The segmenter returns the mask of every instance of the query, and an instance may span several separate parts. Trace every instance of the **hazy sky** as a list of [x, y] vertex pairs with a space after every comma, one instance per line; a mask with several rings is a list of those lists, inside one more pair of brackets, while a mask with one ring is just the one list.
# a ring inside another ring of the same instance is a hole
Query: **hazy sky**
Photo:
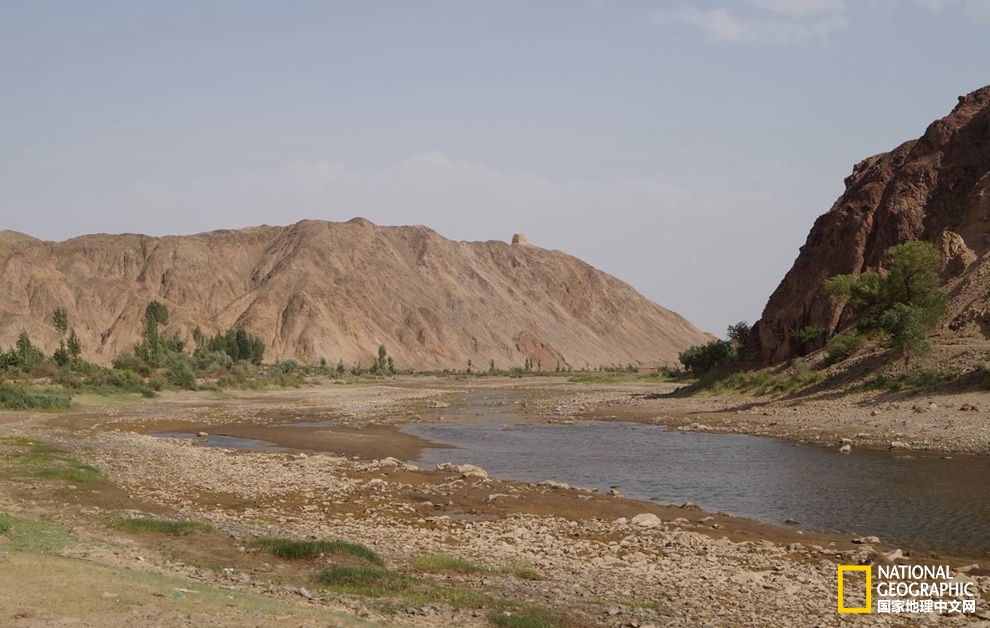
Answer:
[[990, 82], [990, 0], [435, 0], [112, 2], [0, 0], [0, 227], [56, 240], [97, 232], [167, 235], [314, 218], [341, 221], [360, 215], [382, 225], [425, 224], [450, 239], [507, 240], [523, 231], [534, 245], [566, 251], [630, 283], [642, 293], [718, 335], [738, 319], [754, 322], [803, 243], [814, 219], [832, 205], [855, 162], [922, 134], [929, 122], [950, 112], [958, 96]]

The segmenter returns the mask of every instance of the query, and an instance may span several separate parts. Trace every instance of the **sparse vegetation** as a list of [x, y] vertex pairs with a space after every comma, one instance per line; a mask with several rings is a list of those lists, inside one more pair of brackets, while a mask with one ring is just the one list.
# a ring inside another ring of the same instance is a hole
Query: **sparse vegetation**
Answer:
[[885, 390], [894, 392], [911, 389], [918, 389], [930, 391], [935, 389], [941, 385], [951, 383], [959, 380], [961, 376], [960, 370], [954, 369], [934, 370], [926, 369], [925, 370], [911, 371], [899, 374], [895, 376], [890, 376], [880, 373], [865, 381], [860, 387], [864, 390]]
[[543, 626], [556, 626], [560, 624], [558, 612], [509, 600], [500, 599], [473, 589], [445, 586], [426, 580], [380, 568], [366, 567], [334, 566], [320, 572], [314, 579], [316, 585], [338, 593], [375, 598], [401, 598], [403, 605], [418, 606], [434, 603], [442, 603], [458, 609], [470, 608], [490, 610], [490, 617], [501, 616], [538, 618], [546, 623], [536, 624]]
[[421, 555], [412, 559], [410, 566], [415, 570], [428, 573], [451, 572], [469, 574], [474, 573], [512, 575], [524, 580], [541, 580], [540, 575], [530, 568], [514, 566], [490, 567], [479, 565], [463, 559], [442, 555]]
[[546, 613], [531, 612], [515, 613], [508, 612], [494, 613], [489, 613], [486, 617], [493, 625], [508, 628], [552, 628], [558, 625], [554, 619]]

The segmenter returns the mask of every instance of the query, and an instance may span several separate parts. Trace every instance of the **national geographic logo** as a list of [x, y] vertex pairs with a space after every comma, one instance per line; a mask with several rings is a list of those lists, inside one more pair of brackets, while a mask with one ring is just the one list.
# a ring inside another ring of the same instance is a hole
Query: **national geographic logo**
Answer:
[[[945, 565], [933, 566], [911, 565], [877, 565], [877, 585], [873, 585], [873, 568], [868, 565], [839, 565], [837, 576], [837, 605], [839, 614], [864, 614], [873, 613], [873, 594], [875, 589], [878, 598], [876, 606], [876, 613], [929, 613], [948, 614], [955, 613], [970, 614], [976, 612], [976, 600], [979, 596], [975, 583], [967, 579], [952, 577], [950, 567]], [[864, 586], [865, 606], [846, 606], [846, 593], [858, 593], [858, 586]], [[857, 591], [851, 591], [846, 587], [847, 574], [863, 573], [862, 581], [857, 576], [855, 584]]]

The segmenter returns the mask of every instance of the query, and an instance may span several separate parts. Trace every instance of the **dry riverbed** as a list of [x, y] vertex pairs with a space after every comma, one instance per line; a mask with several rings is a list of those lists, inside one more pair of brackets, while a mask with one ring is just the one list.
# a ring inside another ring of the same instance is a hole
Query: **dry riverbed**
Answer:
[[[984, 407], [990, 411], [990, 398], [878, 400], [865, 397], [797, 406], [722, 399], [680, 399], [658, 396], [672, 388], [656, 383], [575, 384], [556, 378], [462, 380], [403, 378], [359, 385], [322, 385], [269, 393], [175, 394], [153, 400], [91, 406], [64, 414], [0, 413], [0, 455], [31, 448], [22, 439], [50, 442], [72, 458], [97, 468], [103, 479], [91, 484], [0, 472], [0, 510], [24, 521], [42, 520], [67, 532], [63, 546], [37, 562], [26, 561], [13, 536], [0, 546], [4, 603], [0, 605], [0, 625], [52, 625], [74, 617], [84, 625], [360, 625], [364, 622], [418, 626], [541, 625], [512, 623], [512, 616], [545, 612], [562, 626], [701, 626], [980, 625], [990, 619], [989, 593], [983, 593], [976, 616], [841, 616], [836, 613], [836, 565], [886, 561], [893, 549], [876, 542], [854, 544], [852, 537], [803, 532], [680, 506], [664, 506], [578, 488], [501, 481], [473, 468], [420, 469], [410, 464], [424, 443], [395, 429], [397, 424], [456, 420], [463, 395], [493, 387], [513, 389], [516, 412], [531, 421], [636, 420], [685, 429], [766, 434], [837, 445], [847, 437], [854, 446], [888, 446], [892, 440], [914, 447], [987, 452]], [[349, 594], [313, 583], [313, 574], [340, 561], [333, 555], [302, 563], [270, 556], [254, 542], [260, 537], [277, 537], [358, 542], [380, 554], [398, 586], [371, 596]], [[133, 516], [195, 520], [213, 527], [181, 537], [122, 531], [107, 523]], [[288, 448], [284, 451], [244, 451], [205, 447], [200, 432], [265, 440]], [[78, 593], [47, 603], [43, 588], [53, 586], [49, 561], [70, 561]], [[983, 592], [990, 591], [990, 572], [977, 568], [957, 577], [972, 578]], [[915, 556], [905, 560], [964, 566], [975, 561]], [[165, 439], [149, 435], [162, 432], [188, 432], [191, 438]], [[299, 422], [318, 425], [318, 430], [298, 430]], [[958, 411], [963, 402], [979, 407], [978, 411]]]

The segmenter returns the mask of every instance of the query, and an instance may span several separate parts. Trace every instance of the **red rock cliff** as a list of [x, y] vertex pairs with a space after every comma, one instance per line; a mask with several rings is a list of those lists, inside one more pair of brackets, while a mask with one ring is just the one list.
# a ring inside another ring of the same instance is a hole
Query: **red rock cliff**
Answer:
[[922, 137], [858, 163], [845, 181], [846, 189], [828, 212], [817, 219], [793, 266], [770, 298], [753, 332], [753, 342], [757, 342], [763, 358], [772, 362], [788, 359], [800, 350], [788, 332], [808, 326], [822, 326], [833, 332], [839, 325], [843, 313], [822, 294], [825, 280], [832, 276], [882, 268], [886, 249], [908, 240], [920, 239], [933, 243], [941, 249], [946, 263], [943, 275], [950, 298], [950, 313], [945, 326], [955, 332], [987, 335], [990, 330], [990, 316], [986, 301], [986, 255], [990, 247], [990, 85], [960, 98], [951, 114], [931, 124]]

